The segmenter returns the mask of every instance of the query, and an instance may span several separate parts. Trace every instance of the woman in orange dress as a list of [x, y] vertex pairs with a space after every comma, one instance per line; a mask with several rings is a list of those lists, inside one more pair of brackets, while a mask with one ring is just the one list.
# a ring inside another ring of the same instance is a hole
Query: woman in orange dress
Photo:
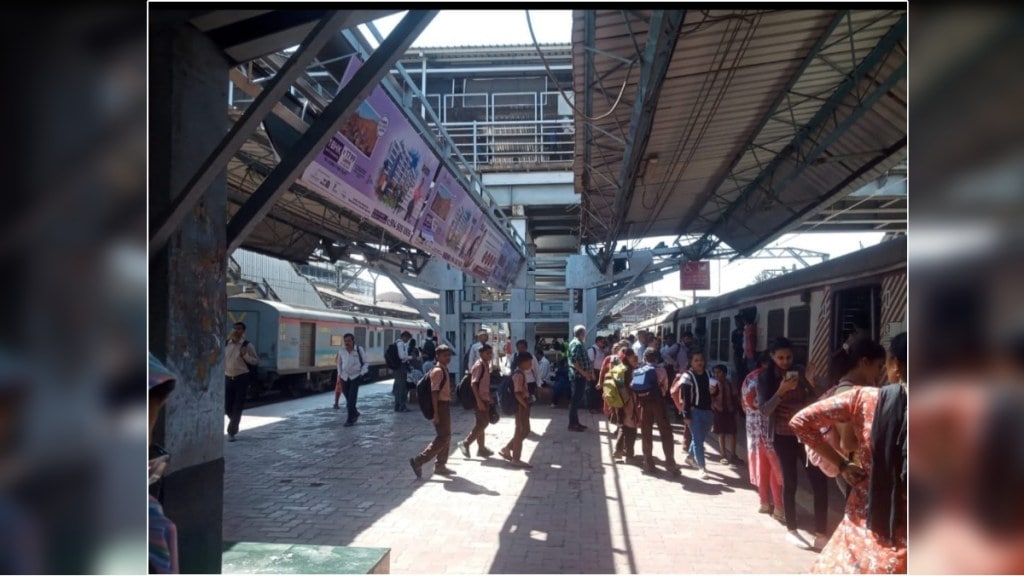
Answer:
[[[883, 388], [859, 387], [808, 406], [793, 416], [790, 424], [798, 438], [840, 469], [842, 475], [852, 488], [846, 506], [844, 518], [810, 570], [817, 573], [907, 573], [906, 482], [906, 335], [902, 334], [893, 339], [887, 366], [891, 384]], [[821, 430], [837, 423], [848, 423], [858, 440], [853, 458], [847, 459], [825, 440]]]

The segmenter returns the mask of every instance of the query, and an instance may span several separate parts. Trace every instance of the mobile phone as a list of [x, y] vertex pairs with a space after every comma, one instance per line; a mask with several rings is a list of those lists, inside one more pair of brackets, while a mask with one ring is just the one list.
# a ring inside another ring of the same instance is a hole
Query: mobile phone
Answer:
[[787, 381], [789, 379], [798, 378], [799, 374], [798, 371], [791, 370], [786, 372], [786, 377]]

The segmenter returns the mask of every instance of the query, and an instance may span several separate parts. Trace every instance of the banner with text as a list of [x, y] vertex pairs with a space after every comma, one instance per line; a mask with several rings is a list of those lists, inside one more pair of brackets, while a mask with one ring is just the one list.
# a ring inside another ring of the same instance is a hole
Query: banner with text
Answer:
[[710, 261], [683, 261], [681, 264], [681, 290], [710, 290]]
[[[300, 180], [312, 189], [322, 193], [334, 202], [378, 224], [388, 232], [406, 242], [412, 235], [416, 205], [421, 204], [440, 162], [388, 95], [378, 85], [363, 103], [343, 121], [340, 129], [304, 172]], [[353, 57], [341, 81], [341, 87], [346, 84], [363, 63]]]

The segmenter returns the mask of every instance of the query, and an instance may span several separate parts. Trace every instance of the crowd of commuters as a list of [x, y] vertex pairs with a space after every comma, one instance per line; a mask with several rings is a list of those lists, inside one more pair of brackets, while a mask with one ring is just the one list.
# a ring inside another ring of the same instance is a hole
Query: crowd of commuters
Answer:
[[[733, 336], [734, 366], [710, 365], [691, 333], [660, 338], [645, 332], [612, 343], [602, 335], [589, 344], [585, 327], [575, 326], [571, 341], [537, 342], [532, 354], [523, 339], [505, 353], [514, 401], [514, 433], [497, 454], [515, 467], [531, 467], [523, 458], [523, 442], [530, 434], [530, 414], [541, 387], [551, 387], [551, 407], [561, 407], [561, 399], [568, 398], [567, 430], [586, 433], [578, 411], [604, 412], [615, 429], [614, 461], [639, 465], [647, 475], [656, 473], [652, 432], [657, 426], [665, 470], [672, 476], [682, 475], [676, 461], [672, 416], [681, 421], [684, 462], [704, 481], [710, 481], [706, 444], [712, 431], [717, 439], [720, 465], [735, 467], [744, 463], [737, 451], [738, 421], [745, 420], [747, 473], [759, 496], [758, 513], [770, 514], [787, 528], [786, 539], [796, 545], [820, 550], [813, 572], [906, 572], [906, 333], [893, 338], [890, 351], [860, 334], [851, 335], [824, 370], [796, 365], [794, 345], [783, 337], [774, 341], [766, 352], [753, 352], [752, 323], [739, 315]], [[446, 464], [451, 450], [452, 348], [437, 343], [431, 330], [421, 348], [404, 331], [396, 342], [399, 360], [392, 391], [395, 412], [407, 412], [412, 378], [429, 374], [435, 437], [422, 452], [408, 461], [418, 479], [425, 464], [435, 460], [434, 474], [455, 475]], [[475, 404], [474, 426], [456, 448], [468, 459], [475, 443], [477, 457], [487, 458], [495, 454], [485, 444], [487, 427], [496, 418], [495, 391], [502, 377], [487, 331], [482, 331], [463, 357]], [[226, 406], [231, 441], [238, 432], [245, 378], [256, 353], [245, 339], [245, 325], [238, 322], [226, 344]], [[358, 422], [358, 389], [369, 371], [364, 352], [347, 333], [338, 354], [334, 409], [344, 394], [347, 409], [346, 428]], [[800, 535], [796, 509], [796, 491], [803, 474], [813, 494], [813, 540]], [[828, 484], [833, 477], [847, 500], [842, 523], [831, 534], [828, 529]], [[642, 443], [639, 456], [634, 448], [638, 435]]]

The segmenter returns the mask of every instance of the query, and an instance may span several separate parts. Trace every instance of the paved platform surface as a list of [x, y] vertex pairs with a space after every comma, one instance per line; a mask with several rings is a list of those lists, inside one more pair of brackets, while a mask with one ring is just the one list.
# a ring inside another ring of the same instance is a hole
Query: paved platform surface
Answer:
[[[423, 480], [417, 480], [407, 462], [433, 438], [433, 428], [413, 404], [409, 413], [393, 413], [389, 382], [364, 385], [359, 394], [360, 421], [344, 429], [345, 409], [332, 410], [333, 394], [322, 394], [247, 410], [236, 443], [225, 443], [224, 540], [391, 548], [391, 573], [799, 573], [808, 571], [816, 553], [787, 544], [783, 525], [756, 511], [759, 498], [747, 479], [745, 465], [738, 468], [717, 464], [717, 442], [708, 441], [710, 480], [699, 480], [696, 470], [683, 468], [683, 478], [672, 478], [660, 467], [661, 449], [656, 434], [654, 454], [660, 461], [657, 476], [644, 476], [638, 466], [612, 462], [612, 427], [603, 416], [580, 411], [581, 421], [590, 428], [583, 433], [567, 431], [568, 411], [535, 404], [531, 420], [533, 434], [524, 442], [524, 457], [534, 468], [514, 469], [499, 457], [465, 459], [454, 445], [448, 464], [458, 473], [452, 477], [431, 476], [432, 464], [425, 465]], [[513, 419], [505, 418], [487, 430], [487, 445], [496, 451], [512, 437]], [[472, 413], [453, 407], [453, 437], [462, 440], [472, 427]], [[805, 535], [812, 525], [805, 479], [801, 473], [800, 526]], [[839, 522], [841, 507], [833, 493], [831, 529]], [[681, 434], [675, 434], [676, 460], [682, 462]]]

